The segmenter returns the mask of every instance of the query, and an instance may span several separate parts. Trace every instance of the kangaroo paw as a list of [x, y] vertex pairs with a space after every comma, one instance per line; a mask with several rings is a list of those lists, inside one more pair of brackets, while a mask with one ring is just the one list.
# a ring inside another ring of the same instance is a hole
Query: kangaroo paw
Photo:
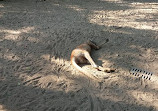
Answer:
[[100, 66], [98, 67], [99, 69], [100, 70], [108, 73], [115, 72], [116, 69], [112, 68], [104, 68]]

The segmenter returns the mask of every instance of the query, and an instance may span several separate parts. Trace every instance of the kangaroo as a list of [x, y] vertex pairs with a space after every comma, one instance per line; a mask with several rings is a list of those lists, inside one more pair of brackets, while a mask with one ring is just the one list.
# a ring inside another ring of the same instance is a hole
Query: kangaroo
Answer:
[[[89, 63], [91, 64], [93, 68], [98, 69], [100, 71], [109, 72], [107, 73], [112, 72], [116, 71], [115, 70], [115, 69], [108, 68], [104, 68], [100, 66], [97, 65], [93, 60], [90, 55], [90, 53], [92, 49], [99, 50], [104, 43], [99, 46], [98, 46], [93, 42], [90, 40], [86, 41], [88, 42], [82, 44], [78, 46], [72, 51], [71, 56], [71, 63], [74, 67], [75, 68], [80, 71], [80, 72], [93, 79], [97, 79], [96, 77], [91, 74], [90, 74], [85, 70], [81, 68], [78, 64], [79, 63]], [[105, 43], [109, 41], [108, 38]]]

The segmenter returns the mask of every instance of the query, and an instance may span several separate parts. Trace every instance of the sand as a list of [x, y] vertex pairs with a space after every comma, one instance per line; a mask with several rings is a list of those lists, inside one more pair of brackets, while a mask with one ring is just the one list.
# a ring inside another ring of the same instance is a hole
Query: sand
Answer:
[[[157, 0], [100, 0], [98, 1], [92, 0], [11, 0], [2, 0], [0, 3], [0, 111], [158, 111], [158, 49], [158, 4]], [[91, 39], [99, 44], [109, 38], [109, 42], [104, 45], [101, 50], [92, 51], [92, 57], [97, 64], [106, 67], [116, 68], [116, 72], [112, 73], [108, 73], [102, 72], [92, 69], [90, 65], [85, 65], [82, 67], [88, 70], [92, 74], [98, 78], [101, 82], [98, 82], [87, 77], [73, 68], [70, 63], [70, 55], [72, 50], [78, 45], [88, 40]], [[152, 71], [154, 75], [151, 81], [130, 75], [129, 71], [133, 68], [137, 68], [151, 72]]]

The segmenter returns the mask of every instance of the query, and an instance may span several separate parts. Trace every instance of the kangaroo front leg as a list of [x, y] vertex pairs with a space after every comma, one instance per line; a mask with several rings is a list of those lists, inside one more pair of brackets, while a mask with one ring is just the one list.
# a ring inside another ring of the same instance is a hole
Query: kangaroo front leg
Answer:
[[85, 51], [84, 53], [85, 57], [90, 63], [94, 68], [98, 68], [98, 67], [93, 60], [90, 55], [89, 52]]

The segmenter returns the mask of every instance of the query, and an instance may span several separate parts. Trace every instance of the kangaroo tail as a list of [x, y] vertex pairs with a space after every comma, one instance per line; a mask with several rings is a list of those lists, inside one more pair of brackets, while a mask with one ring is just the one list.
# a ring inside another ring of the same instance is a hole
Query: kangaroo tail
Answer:
[[94, 76], [93, 75], [88, 73], [87, 71], [83, 69], [75, 62], [75, 58], [73, 57], [72, 56], [71, 63], [71, 64], [79, 71], [90, 78], [98, 81], [98, 79]]

